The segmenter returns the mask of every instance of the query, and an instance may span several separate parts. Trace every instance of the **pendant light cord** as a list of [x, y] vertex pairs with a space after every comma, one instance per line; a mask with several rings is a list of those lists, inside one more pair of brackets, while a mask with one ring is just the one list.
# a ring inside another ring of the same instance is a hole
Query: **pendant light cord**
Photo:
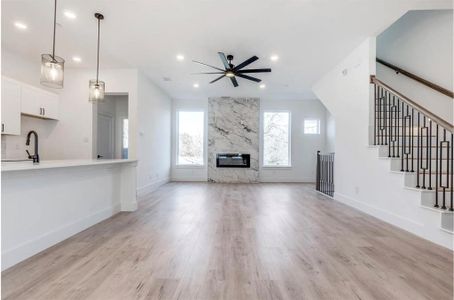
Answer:
[[56, 23], [57, 5], [57, 0], [55, 0], [54, 5], [54, 20], [53, 37], [53, 45], [52, 54], [52, 58], [55, 62], [55, 49], [56, 31]]
[[100, 20], [98, 17], [98, 32], [97, 49], [97, 69], [96, 78], [96, 82], [98, 85], [99, 69], [99, 54], [100, 50], [99, 52], [100, 44]]

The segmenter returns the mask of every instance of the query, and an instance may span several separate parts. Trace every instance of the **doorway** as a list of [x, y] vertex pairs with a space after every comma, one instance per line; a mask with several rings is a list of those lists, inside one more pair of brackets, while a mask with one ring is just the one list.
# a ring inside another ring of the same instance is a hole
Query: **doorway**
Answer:
[[128, 95], [106, 95], [104, 102], [98, 103], [96, 111], [96, 123], [97, 127], [96, 134], [96, 159], [128, 159], [129, 140], [128, 129], [129, 131], [128, 108]]

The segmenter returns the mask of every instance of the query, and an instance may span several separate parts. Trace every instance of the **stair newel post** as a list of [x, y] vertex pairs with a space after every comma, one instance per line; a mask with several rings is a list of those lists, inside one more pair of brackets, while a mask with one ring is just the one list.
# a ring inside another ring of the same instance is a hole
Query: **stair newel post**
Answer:
[[319, 191], [320, 191], [320, 151], [317, 151], [316, 169], [316, 190]]
[[433, 120], [429, 119], [428, 142], [427, 141], [428, 144], [428, 173], [429, 183], [428, 190], [432, 190], [432, 121]]
[[377, 131], [377, 86], [374, 82], [374, 145], [377, 145], [377, 136], [378, 132]]
[[452, 132], [451, 134], [451, 141], [450, 145], [451, 151], [451, 167], [449, 171], [447, 172], [449, 177], [450, 177], [450, 211], [454, 211], [453, 203], [454, 199], [454, 181], [453, 177], [454, 173], [454, 135]]
[[439, 196], [438, 194], [439, 190], [439, 183], [438, 179], [439, 169], [439, 151], [438, 153], [439, 147], [439, 127], [437, 123], [436, 125], [436, 147], [435, 152], [436, 150], [435, 169], [435, 174], [436, 172], [435, 181], [435, 202], [434, 207], [438, 208], [439, 206], [438, 200]]
[[419, 188], [420, 186], [420, 168], [421, 150], [421, 140], [420, 142], [421, 137], [420, 133], [421, 129], [420, 124], [420, 112], [418, 112], [417, 117], [417, 158], [417, 183], [416, 188]]

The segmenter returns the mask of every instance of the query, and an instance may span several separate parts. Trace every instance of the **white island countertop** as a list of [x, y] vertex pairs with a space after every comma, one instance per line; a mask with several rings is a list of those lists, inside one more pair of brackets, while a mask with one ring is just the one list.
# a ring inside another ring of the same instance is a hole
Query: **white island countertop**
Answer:
[[46, 169], [71, 167], [90, 166], [103, 165], [125, 163], [130, 163], [137, 162], [137, 160], [131, 159], [104, 159], [100, 160], [90, 159], [82, 159], [80, 160], [44, 160], [37, 164], [33, 164], [32, 161], [3, 162], [1, 162], [1, 171], [4, 172], [18, 171], [35, 170]]

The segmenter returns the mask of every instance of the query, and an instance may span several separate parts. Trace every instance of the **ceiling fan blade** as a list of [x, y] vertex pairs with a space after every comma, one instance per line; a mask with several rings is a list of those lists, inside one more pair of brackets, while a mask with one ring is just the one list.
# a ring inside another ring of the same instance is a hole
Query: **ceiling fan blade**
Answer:
[[273, 71], [269, 68], [264, 68], [260, 69], [245, 69], [237, 71], [237, 73], [260, 73], [269, 72]]
[[211, 84], [223, 78], [224, 77], [226, 76], [224, 75], [223, 75], [219, 77], [210, 82], [210, 84]]
[[191, 75], [195, 75], [206, 74], [223, 74], [226, 72], [201, 72], [199, 73], [191, 73]]
[[240, 74], [239, 75], [238, 73], [234, 75], [245, 79], [246, 79], [257, 82], [261, 82], [261, 79], [260, 79], [246, 75]]
[[234, 70], [237, 71], [246, 66], [259, 59], [258, 58], [257, 56], [253, 56], [235, 67]]
[[224, 72], [225, 70], [218, 68], [214, 66], [210, 65], [197, 61], [193, 60], [193, 62], [207, 66], [213, 68], [217, 70], [222, 71]]
[[219, 55], [224, 66], [226, 70], [231, 68], [230, 67], [230, 66], [224, 53], [222, 52], [218, 52], [218, 56]]
[[234, 86], [234, 87], [238, 87], [239, 85], [235, 77], [230, 77], [231, 81]]

